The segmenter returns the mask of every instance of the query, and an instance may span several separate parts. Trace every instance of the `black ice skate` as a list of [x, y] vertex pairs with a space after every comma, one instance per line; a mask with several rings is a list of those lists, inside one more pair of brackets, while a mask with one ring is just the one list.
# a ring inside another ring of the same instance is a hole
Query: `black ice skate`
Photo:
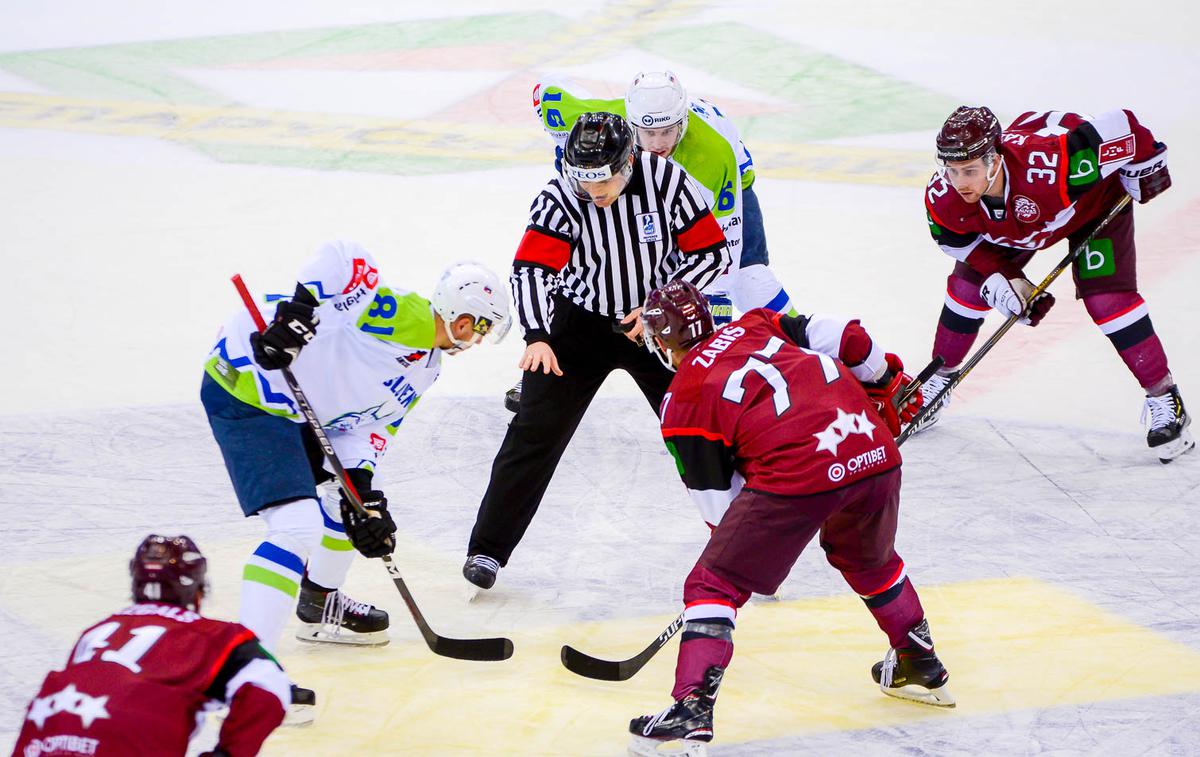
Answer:
[[888, 650], [883, 661], [875, 663], [872, 668], [872, 676], [883, 692], [890, 696], [942, 707], [955, 707], [956, 701], [947, 687], [948, 673], [934, 652], [927, 621], [923, 620], [907, 634], [912, 643], [898, 649], [894, 648]]
[[504, 402], [506, 409], [515, 414], [519, 409], [523, 380], [521, 379], [510, 389], [506, 392]]
[[1142, 415], [1143, 424], [1149, 419], [1149, 431], [1147, 435], [1147, 443], [1153, 453], [1165, 464], [1187, 452], [1195, 446], [1194, 438], [1189, 430], [1190, 418], [1185, 409], [1177, 386], [1172, 385], [1166, 393], [1155, 397], [1147, 396]]
[[482, 589], [489, 589], [494, 585], [500, 566], [497, 560], [486, 555], [470, 555], [463, 567], [463, 576], [472, 584]]
[[629, 749], [630, 754], [648, 757], [659, 757], [663, 755], [685, 755], [689, 757], [703, 757], [707, 754], [705, 745], [713, 739], [713, 716], [716, 695], [725, 670], [718, 666], [712, 666], [706, 671], [703, 689], [693, 691], [658, 714], [642, 716], [631, 720], [630, 727], [632, 737]]
[[292, 702], [285, 715], [282, 725], [287, 726], [302, 726], [311, 724], [315, 718], [315, 712], [316, 698], [315, 693], [312, 689], [303, 688], [293, 684], [291, 688], [291, 696]]
[[[936, 373], [920, 387], [924, 407], [928, 407], [933, 402], [933, 398], [951, 381], [951, 377]], [[951, 402], [951, 392], [947, 392], [932, 408], [915, 427], [912, 434], [920, 433], [936, 423], [942, 413]]]
[[389, 617], [387, 613], [367, 603], [355, 601], [341, 591], [326, 592], [302, 585], [296, 611], [297, 615], [302, 622], [296, 636], [301, 641], [362, 645], [386, 645], [390, 640], [387, 632]]

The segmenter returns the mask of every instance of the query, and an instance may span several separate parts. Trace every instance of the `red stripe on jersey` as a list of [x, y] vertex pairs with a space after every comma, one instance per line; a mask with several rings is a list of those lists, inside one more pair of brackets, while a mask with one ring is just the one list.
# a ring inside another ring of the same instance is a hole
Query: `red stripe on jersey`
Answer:
[[700, 216], [692, 226], [678, 235], [677, 242], [681, 252], [686, 253], [701, 250], [726, 242], [723, 232], [710, 211], [706, 211], [704, 215]]
[[515, 256], [515, 260], [546, 266], [556, 271], [562, 270], [568, 261], [570, 254], [570, 244], [564, 240], [549, 235], [534, 229], [527, 229], [521, 241]]
[[1105, 317], [1100, 320], [1095, 321], [1096, 325], [1103, 325], [1123, 316], [1144, 305], [1144, 300], [1139, 296], [1136, 302], [1121, 311]]
[[227, 661], [229, 656], [236, 647], [249, 640], [255, 638], [254, 633], [248, 629], [242, 629], [221, 651], [216, 657], [214, 663], [205, 679], [205, 690], [210, 686], [224, 665]]
[[1059, 154], [1062, 158], [1062, 164], [1058, 172], [1059, 179], [1058, 184], [1060, 198], [1064, 208], [1071, 205], [1067, 189], [1067, 180], [1069, 171], [1070, 159], [1067, 146], [1067, 133], [1059, 135]]
[[718, 432], [713, 432], [702, 428], [694, 427], [677, 427], [675, 428], [662, 428], [662, 434], [664, 438], [671, 436], [698, 436], [711, 441], [720, 441], [726, 446], [732, 446], [731, 442]]

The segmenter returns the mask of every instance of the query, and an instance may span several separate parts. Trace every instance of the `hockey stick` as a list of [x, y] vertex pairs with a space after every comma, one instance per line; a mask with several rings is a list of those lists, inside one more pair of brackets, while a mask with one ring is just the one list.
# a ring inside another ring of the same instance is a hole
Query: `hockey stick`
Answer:
[[[680, 613], [651, 644], [634, 657], [619, 661], [604, 660], [583, 653], [568, 645], [561, 646], [560, 660], [567, 669], [578, 675], [596, 680], [619, 681], [627, 680], [636, 674], [684, 625], [684, 615]], [[901, 408], [944, 363], [942, 357], [936, 357], [905, 387], [897, 403]]]
[[[513, 655], [513, 643], [507, 638], [458, 639], [441, 636], [434, 632], [425, 619], [390, 555], [384, 555], [381, 559], [431, 651], [440, 656], [473, 661], [498, 661], [507, 659]], [[306, 396], [289, 368], [280, 369], [301, 411], [319, 443], [324, 455], [351, 507], [361, 515], [369, 515], [358, 492], [348, 477], [331, 443]], [[239, 273], [231, 278], [260, 333], [266, 330], [267, 325]]]
[[635, 657], [620, 661], [610, 661], [592, 657], [579, 651], [568, 645], [561, 647], [560, 660], [567, 669], [581, 676], [598, 680], [617, 681], [627, 680], [637, 673], [684, 625], [684, 616], [681, 612], [653, 642]]
[[[901, 444], [915, 432], [919, 425], [930, 413], [930, 409], [936, 407], [945, 395], [958, 385], [1019, 319], [1019, 314], [1009, 317], [977, 351], [954, 373], [949, 376], [950, 380], [926, 405], [897, 438], [897, 444]], [[1058, 276], [1080, 256], [1097, 234], [1107, 226], [1131, 201], [1131, 197], [1127, 194], [1118, 201], [1087, 237], [1072, 249], [1032, 292], [1029, 298], [1030, 303], [1049, 288]]]

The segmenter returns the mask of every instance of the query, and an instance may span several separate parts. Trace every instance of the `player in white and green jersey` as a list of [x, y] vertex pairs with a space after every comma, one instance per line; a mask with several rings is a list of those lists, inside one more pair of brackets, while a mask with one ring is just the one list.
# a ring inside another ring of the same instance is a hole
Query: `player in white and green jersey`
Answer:
[[[393, 551], [395, 526], [382, 493], [372, 486], [375, 468], [405, 417], [439, 376], [443, 353], [455, 354], [483, 340], [500, 341], [510, 324], [507, 290], [495, 274], [474, 262], [452, 265], [442, 276], [431, 298], [383, 283], [372, 255], [355, 242], [339, 241], [324, 244], [297, 277], [294, 294], [268, 295], [260, 308], [271, 325], [260, 335], [244, 308], [227, 320], [206, 362], [200, 396], [244, 514], [261, 516], [268, 530], [244, 568], [239, 620], [258, 635], [268, 650], [274, 651], [293, 605], [301, 620], [300, 639], [344, 643], [387, 643], [387, 615], [367, 603], [355, 602], [340, 591], [356, 549], [371, 558]], [[290, 366], [367, 508], [380, 517], [360, 518], [335, 492], [319, 499], [316, 486], [333, 477], [324, 470], [322, 454], [279, 369]]]
[[[624, 100], [589, 99], [577, 86], [570, 92], [566, 81], [547, 76], [534, 88], [534, 109], [544, 129], [556, 141], [559, 151], [579, 113], [600, 111], [617, 113], [627, 119], [639, 147], [675, 161], [710, 194], [712, 211], [726, 235], [732, 257], [730, 271], [706, 290], [707, 295], [730, 294], [733, 306], [743, 313], [758, 307], [785, 312], [793, 312], [789, 296], [769, 268], [760, 207], [752, 188], [755, 178], [753, 162], [732, 121], [715, 106], [701, 99], [691, 99], [672, 72], [640, 73], [631, 83]], [[714, 311], [717, 318], [726, 313]]]

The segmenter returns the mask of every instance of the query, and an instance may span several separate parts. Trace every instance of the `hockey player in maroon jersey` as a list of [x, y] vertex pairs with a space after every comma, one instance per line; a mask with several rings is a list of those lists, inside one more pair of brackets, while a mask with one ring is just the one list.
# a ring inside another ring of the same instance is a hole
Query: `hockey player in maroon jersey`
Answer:
[[753, 593], [774, 594], [809, 541], [817, 534], [830, 562], [862, 598], [891, 643], [884, 660], [875, 664], [871, 674], [886, 694], [933, 705], [953, 706], [946, 670], [937, 657], [920, 601], [894, 548], [901, 475], [899, 451], [893, 437], [921, 406], [920, 394], [898, 408], [901, 390], [911, 381], [897, 356], [883, 353], [857, 321], [824, 316], [796, 317], [756, 309], [716, 331], [703, 294], [678, 279], [649, 294], [642, 313], [647, 343], [676, 374], [661, 407], [662, 434], [686, 486], [714, 531], [684, 585], [685, 619], [672, 694], [676, 702], [656, 715], [639, 717], [630, 722], [634, 753], [651, 755], [662, 742], [680, 740], [688, 754], [697, 754], [712, 737], [713, 708], [718, 685], [733, 654], [732, 634], [737, 610]]
[[204, 711], [223, 703], [229, 706], [216, 747], [206, 755], [236, 757], [256, 755], [269, 734], [281, 723], [291, 699], [288, 678], [249, 630], [238, 624], [205, 618], [198, 614], [206, 585], [206, 561], [190, 538], [152, 535], [143, 540], [130, 563], [134, 603], [83, 632], [62, 670], [50, 672], [29, 707], [13, 755], [93, 755], [123, 757], [134, 755], [185, 755], [190, 739], [204, 723]]
[[[925, 200], [930, 231], [941, 249], [955, 259], [932, 353], [943, 358], [945, 367], [922, 387], [927, 400], [942, 389], [968, 352], [990, 307], [1007, 316], [1022, 315], [1022, 323], [1036, 326], [1055, 302], [1048, 292], [1029, 303], [1034, 287], [1022, 270], [1036, 252], [1066, 238], [1073, 248], [1087, 238], [1124, 193], [1143, 204], [1170, 187], [1166, 147], [1128, 110], [1111, 111], [1094, 118], [1068, 112], [1026, 112], [1003, 131], [989, 108], [962, 106], [947, 119], [936, 139], [938, 158], [943, 167], [928, 183]], [[1077, 293], [1094, 322], [1108, 338], [1146, 394], [1143, 420], [1149, 419], [1148, 445], [1164, 464], [1194, 447], [1189, 418], [1136, 282], [1133, 206], [1129, 205], [1094, 238], [1072, 268]], [[949, 401], [947, 397], [922, 426], [926, 428]]]

